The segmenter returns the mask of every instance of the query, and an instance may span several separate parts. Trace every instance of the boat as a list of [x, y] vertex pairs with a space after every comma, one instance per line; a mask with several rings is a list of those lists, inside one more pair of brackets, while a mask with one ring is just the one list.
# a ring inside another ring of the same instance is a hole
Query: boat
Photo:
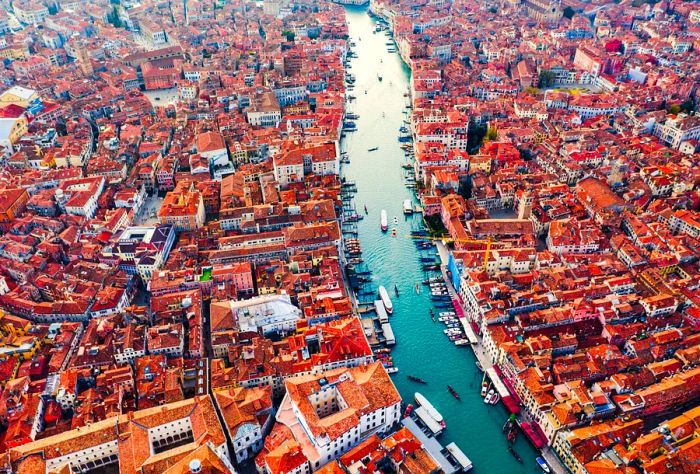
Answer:
[[396, 297], [399, 297], [399, 290], [396, 284], [395, 283], [394, 289]]
[[380, 222], [381, 230], [383, 231], [387, 231], [388, 229], [387, 214], [385, 210], [381, 210], [380, 218]]
[[491, 400], [489, 403], [492, 405], [497, 405], [500, 400], [500, 395], [497, 393], [495, 393], [495, 395]]
[[488, 389], [488, 384], [485, 380], [482, 384], [481, 392], [481, 396], [484, 397], [487, 395]]
[[421, 384], [427, 384], [427, 382], [423, 379], [412, 375], [408, 375], [408, 379], [414, 382]]
[[445, 426], [445, 422], [442, 416], [426, 398], [420, 393], [416, 392], [414, 398], [417, 404], [424, 408], [430, 417], [438, 423], [444, 428]]
[[464, 346], [469, 344], [469, 341], [466, 339], [460, 338], [462, 339], [455, 340], [454, 343], [457, 346]]
[[542, 470], [543, 472], [550, 473], [551, 471], [545, 460], [543, 458], [538, 456], [536, 459], [536, 461], [539, 466]]
[[509, 453], [515, 458], [517, 462], [522, 463], [522, 459], [517, 452], [516, 453], [510, 444], [507, 449]]
[[496, 394], [495, 390], [494, 389], [490, 389], [483, 401], [486, 404], [491, 404], [491, 403], [494, 398]]
[[404, 214], [412, 214], [413, 212], [413, 207], [412, 203], [410, 199], [406, 199], [403, 203], [403, 210]]
[[397, 231], [395, 227], [393, 229], [392, 227], [391, 236], [393, 237], [397, 237]]
[[371, 147], [373, 148], [369, 148], [368, 151], [369, 152], [377, 151], [380, 148], [376, 147]]
[[475, 363], [478, 369], [483, 372], [483, 368], [479, 360], [476, 360]]
[[378, 290], [379, 296], [383, 303], [388, 314], [392, 314], [393, 310], [393, 305], [386, 289], [384, 286], [379, 286]]
[[379, 75], [377, 76], [378, 80], [379, 81], [381, 82], [382, 81], [382, 77], [383, 76]]
[[366, 204], [364, 207], [365, 214], [368, 214], [368, 210]]
[[394, 374], [399, 372], [399, 369], [395, 367], [388, 367], [390, 368], [386, 368], [387, 373], [390, 374]]
[[447, 385], [447, 388], [451, 395], [457, 399], [457, 400], [461, 400], [460, 396], [456, 391], [451, 385]]
[[413, 411], [413, 406], [412, 404], [408, 404], [404, 413], [404, 418], [410, 416]]
[[408, 133], [408, 129], [404, 126], [401, 126], [399, 130], [401, 134], [402, 133]]
[[394, 225], [397, 225], [398, 223], [398, 217], [394, 216], [393, 221]]
[[346, 116], [346, 118], [354, 120], [359, 119], [359, 115], [357, 114], [351, 113], [347, 113]]

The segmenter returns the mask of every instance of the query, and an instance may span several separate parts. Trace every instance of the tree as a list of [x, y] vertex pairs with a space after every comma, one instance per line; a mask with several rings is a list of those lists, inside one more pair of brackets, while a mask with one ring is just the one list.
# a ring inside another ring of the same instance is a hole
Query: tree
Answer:
[[668, 113], [673, 115], [677, 114], [681, 112], [681, 106], [677, 104], [674, 104], [667, 108]]
[[539, 75], [538, 80], [538, 88], [546, 88], [551, 86], [554, 82], [556, 76], [552, 71], [548, 70], [542, 70]]
[[112, 10], [107, 16], [107, 22], [111, 24], [116, 28], [120, 28], [124, 25], [123, 24], [120, 18], [118, 10], [116, 5], [114, 5]]
[[294, 32], [286, 30], [282, 31], [282, 36], [286, 37], [286, 41], [290, 42], [294, 42], [295, 36]]
[[695, 109], [695, 104], [694, 99], [690, 98], [686, 100], [680, 105], [681, 112], [682, 111], [686, 113], [690, 113], [694, 111]]
[[563, 11], [563, 16], [569, 19], [570, 19], [575, 15], [575, 11], [569, 6], [566, 6]]
[[493, 141], [497, 139], [498, 137], [498, 132], [496, 128], [494, 127], [489, 126], [487, 130], [486, 134], [484, 138], [485, 141]]

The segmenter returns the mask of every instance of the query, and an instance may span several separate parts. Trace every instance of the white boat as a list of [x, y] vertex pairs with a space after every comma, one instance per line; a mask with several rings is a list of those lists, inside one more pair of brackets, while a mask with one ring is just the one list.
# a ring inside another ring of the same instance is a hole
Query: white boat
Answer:
[[445, 426], [445, 422], [443, 417], [425, 397], [421, 393], [415, 392], [414, 399], [417, 404], [424, 408], [427, 414], [434, 420], [438, 423], [443, 427]]
[[466, 339], [459, 339], [453, 342], [457, 346], [462, 346], [470, 344], [468, 343], [470, 342]]
[[388, 293], [385, 287], [383, 286], [379, 286], [378, 290], [380, 298], [383, 303], [387, 313], [392, 315], [393, 309], [393, 305]]
[[404, 214], [412, 214], [413, 212], [413, 207], [412, 203], [410, 199], [406, 199], [403, 203], [403, 210]]
[[543, 472], [548, 473], [552, 472], [551, 471], [545, 460], [541, 457], [537, 457], [536, 460], [536, 461]]
[[484, 403], [487, 404], [491, 404], [496, 394], [495, 390], [494, 389], [490, 389], [488, 393], [484, 399]]
[[380, 219], [381, 230], [383, 231], [387, 231], [388, 227], [387, 214], [385, 210], [381, 210]]
[[394, 374], [399, 372], [399, 369], [395, 367], [388, 367], [390, 368], [386, 368], [387, 373], [390, 374]]

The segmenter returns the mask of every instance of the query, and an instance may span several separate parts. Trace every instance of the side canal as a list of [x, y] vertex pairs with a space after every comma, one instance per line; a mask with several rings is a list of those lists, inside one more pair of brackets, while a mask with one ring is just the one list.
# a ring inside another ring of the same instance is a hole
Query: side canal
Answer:
[[[405, 402], [412, 403], [416, 390], [424, 394], [444, 416], [448, 427], [440, 439], [441, 443], [456, 442], [473, 462], [474, 472], [511, 474], [541, 472], [535, 462], [536, 452], [521, 433], [513, 448], [524, 459], [521, 465], [507, 451], [507, 441], [501, 429], [508, 415], [503, 405], [493, 406], [484, 404], [480, 392], [482, 376], [475, 364], [475, 357], [468, 346], [456, 347], [443, 333], [444, 326], [430, 318], [432, 303], [427, 287], [419, 283], [426, 278], [421, 258], [435, 254], [437, 249], [418, 250], [409, 235], [412, 230], [420, 227], [421, 215], [404, 216], [402, 204], [405, 199], [415, 199], [412, 190], [405, 186], [404, 170], [401, 166], [407, 160], [398, 140], [399, 130], [408, 118], [406, 106], [410, 72], [398, 55], [387, 51], [388, 36], [382, 32], [375, 32], [376, 21], [368, 15], [366, 8], [347, 7], [350, 38], [356, 58], [351, 59], [348, 72], [355, 76], [355, 88], [347, 93], [357, 98], [348, 103], [348, 112], [358, 114], [357, 131], [347, 133], [341, 147], [347, 153], [351, 163], [343, 165], [343, 177], [358, 184], [354, 201], [359, 215], [364, 213], [364, 205], [369, 212], [357, 225], [358, 236], [362, 246], [364, 263], [372, 270], [372, 289], [382, 284], [388, 289], [394, 303], [394, 312], [390, 319], [397, 342], [392, 352], [394, 364], [400, 371], [392, 377]], [[388, 214], [389, 232], [382, 232], [380, 228], [380, 213], [383, 208]], [[428, 385], [420, 385], [408, 380], [408, 374], [425, 379]], [[446, 388], [449, 383], [460, 395], [461, 401], [455, 399]], [[375, 298], [368, 292], [361, 300], [370, 301]], [[400, 297], [394, 295], [394, 284], [399, 289]], [[420, 288], [420, 295], [416, 291], [416, 282]], [[436, 314], [447, 309], [435, 309]], [[395, 226], [396, 237], [391, 236]]]

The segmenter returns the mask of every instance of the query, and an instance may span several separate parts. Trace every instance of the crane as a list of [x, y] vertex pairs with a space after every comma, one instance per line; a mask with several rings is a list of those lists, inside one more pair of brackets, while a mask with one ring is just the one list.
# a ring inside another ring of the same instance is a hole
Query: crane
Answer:
[[441, 241], [446, 244], [447, 243], [453, 243], [457, 242], [462, 243], [468, 243], [486, 245], [486, 249], [484, 257], [484, 261], [482, 267], [483, 271], [487, 271], [487, 269], [493, 238], [489, 236], [486, 240], [470, 239], [456, 239], [448, 237], [435, 237], [412, 235], [407, 235], [409, 238], [426, 240]]

